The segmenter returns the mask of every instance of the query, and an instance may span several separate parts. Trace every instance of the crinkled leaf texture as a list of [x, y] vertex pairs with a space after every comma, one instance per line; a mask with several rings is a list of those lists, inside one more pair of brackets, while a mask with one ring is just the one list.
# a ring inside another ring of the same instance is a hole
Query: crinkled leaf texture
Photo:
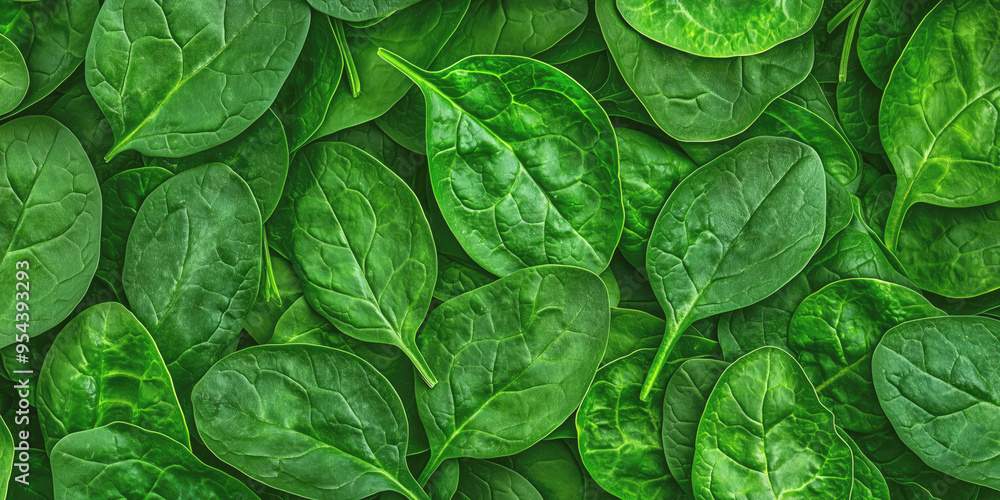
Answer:
[[389, 382], [370, 365], [355, 355], [337, 349], [301, 344], [254, 346], [238, 351], [216, 364], [197, 385], [192, 395], [198, 431], [208, 447], [221, 459], [254, 479], [279, 489], [310, 498], [342, 498], [361, 499], [383, 491], [395, 491], [412, 500], [429, 498], [412, 477], [406, 465], [407, 421], [403, 406]]
[[219, 500], [254, 500], [259, 499], [245, 484], [215, 468], [205, 465], [186, 448], [168, 437], [124, 422], [115, 422], [103, 427], [74, 433], [60, 440], [52, 450], [51, 457], [55, 497], [64, 500], [108, 500], [126, 498], [155, 498]]
[[693, 359], [684, 362], [671, 377], [666, 387], [663, 404], [662, 445], [671, 475], [687, 492], [692, 493], [692, 485], [691, 480], [698, 426], [704, 412], [707, 401], [720, 376], [729, 365], [727, 362], [713, 359]]
[[420, 479], [424, 480], [447, 458], [496, 458], [520, 452], [544, 438], [566, 420], [580, 404], [597, 370], [607, 345], [610, 319], [610, 309], [607, 288], [598, 276], [580, 268], [550, 265], [525, 269], [446, 302], [432, 313], [418, 341], [421, 350], [441, 382], [433, 389], [417, 385], [417, 403], [431, 446], [431, 459]]
[[161, 433], [190, 448], [189, 432], [167, 368], [151, 336], [137, 319], [122, 305], [116, 302], [107, 302], [89, 308], [76, 317], [62, 330], [49, 350], [38, 376], [38, 412], [47, 447], [50, 451], [58, 440], [72, 433], [92, 429], [117, 421], [128, 422], [148, 430]]
[[263, 241], [260, 213], [249, 187], [237, 174], [223, 164], [212, 163], [179, 174], [169, 179], [150, 194], [140, 208], [127, 242], [123, 280], [123, 286], [134, 314], [149, 331], [168, 366], [180, 399], [185, 406], [192, 386], [235, 342], [256, 299], [260, 279]]
[[758, 55], [727, 58], [707, 58], [699, 57], [656, 43], [633, 30], [619, 14], [613, 0], [598, 0], [595, 7], [610, 52], [625, 81], [659, 127], [670, 136], [680, 141], [715, 141], [738, 134], [750, 126], [771, 102], [800, 83], [809, 74], [813, 63], [813, 38], [807, 35], [786, 42]]
[[87, 50], [86, 73], [88, 86], [112, 126], [116, 140], [108, 158], [131, 148], [149, 156], [180, 157], [206, 150], [236, 137], [267, 111], [282, 86], [302, 48], [309, 27], [310, 9], [302, 0], [216, 0], [177, 2], [162, 0], [107, 0], [102, 7]]
[[364, 151], [345, 143], [319, 142], [305, 147], [296, 155], [294, 168], [268, 232], [292, 260], [301, 279], [304, 295], [310, 305], [343, 332], [363, 341], [396, 345], [410, 358], [428, 384], [434, 385], [438, 380], [416, 347], [416, 333], [427, 314], [437, 277], [437, 258], [430, 226], [415, 195], [397, 175]]
[[1000, 201], [1000, 97], [1000, 80], [997, 75], [1000, 64], [1000, 0], [943, 0], [927, 15], [906, 46], [886, 86], [879, 113], [881, 138], [898, 180], [886, 227], [885, 240], [887, 248], [895, 250], [907, 211], [917, 202], [949, 207], [970, 207]]
[[0, 32], [0, 116], [17, 107], [22, 101], [27, 93], [29, 84], [29, 72], [23, 57], [17, 46]]
[[697, 56], [718, 58], [751, 55], [763, 52], [783, 42], [803, 35], [811, 29], [819, 16], [823, 5], [823, 0], [772, 0], [744, 2], [734, 2], [727, 0], [663, 0], [652, 2], [645, 0], [617, 0], [616, 4], [625, 20], [637, 31], [655, 41]]
[[616, 139], [608, 116], [586, 90], [558, 69], [531, 59], [509, 56], [472, 56], [438, 72], [427, 72], [387, 51], [379, 53], [417, 83], [427, 99], [427, 150], [434, 193], [446, 221], [467, 253], [486, 270], [501, 277], [527, 267], [546, 264], [575, 265], [599, 274], [607, 267], [620, 238], [624, 220]]
[[822, 405], [811, 383], [795, 360], [783, 350], [773, 347], [763, 347], [737, 360], [723, 373], [708, 399], [698, 428], [692, 481], [696, 498], [703, 499], [725, 498], [850, 498], [854, 479], [853, 453], [849, 445], [838, 433], [832, 413]]
[[795, 277], [806, 265], [820, 247], [825, 230], [826, 178], [820, 158], [812, 148], [795, 140], [777, 137], [759, 137], [748, 140], [697, 170], [680, 183], [668, 199], [653, 228], [647, 252], [647, 270], [651, 285], [666, 314], [665, 336], [646, 382], [643, 397], [648, 396], [675, 342], [686, 328], [699, 319], [749, 306], [771, 295]]
[[888, 331], [876, 349], [872, 361], [875, 388], [882, 406], [902, 441], [931, 467], [963, 480], [996, 489], [1000, 488], [1000, 477], [996, 447], [1000, 422], [1000, 374], [997, 363], [1000, 353], [1000, 321], [992, 318], [968, 316], [919, 319], [904, 323]]
[[308, 0], [309, 4], [317, 10], [334, 18], [357, 22], [383, 18], [390, 15], [397, 10], [405, 8], [420, 1], [418, 0]]
[[[68, 316], [84, 296], [96, 271], [99, 259], [102, 215], [102, 199], [95, 172], [80, 143], [68, 129], [52, 118], [32, 115], [0, 124], [0, 197], [3, 201], [0, 221], [0, 284], [7, 292], [0, 306], [0, 317], [7, 318], [9, 327], [0, 332], [0, 347], [14, 343], [15, 336], [14, 322], [28, 322], [25, 315], [18, 316], [17, 303], [30, 296], [30, 327], [33, 336], [53, 328]], [[23, 285], [16, 289], [18, 282], [29, 283], [30, 290]], [[25, 271], [27, 277], [18, 278], [17, 271]], [[23, 296], [15, 296], [19, 292], [28, 292]]]

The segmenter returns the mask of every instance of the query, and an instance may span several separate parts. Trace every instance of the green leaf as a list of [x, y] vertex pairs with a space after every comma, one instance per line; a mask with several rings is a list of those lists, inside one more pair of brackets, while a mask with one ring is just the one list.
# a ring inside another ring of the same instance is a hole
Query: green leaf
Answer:
[[434, 292], [434, 297], [439, 300], [446, 301], [473, 290], [494, 282], [497, 278], [484, 270], [478, 265], [470, 261], [439, 252], [438, 257], [439, 265], [438, 276]]
[[29, 75], [29, 83], [26, 95], [14, 109], [1, 118], [6, 118], [25, 109], [46, 97], [71, 76], [84, 60], [90, 35], [101, 6], [98, 0], [48, 0], [44, 2], [14, 4], [8, 3], [0, 9], [0, 33], [10, 39], [18, 48], [24, 59]]
[[354, 354], [369, 363], [390, 382], [403, 403], [409, 421], [409, 436], [408, 453], [411, 455], [429, 450], [426, 434], [418, 417], [416, 404], [413, 366], [398, 348], [387, 345], [362, 342], [339, 331], [328, 321], [312, 309], [303, 297], [294, 302], [280, 318], [274, 328], [269, 344], [284, 344], [301, 343], [334, 348]]
[[600, 370], [578, 412], [576, 421], [583, 464], [601, 487], [617, 497], [626, 500], [661, 498], [682, 498], [682, 490], [670, 474], [665, 458], [660, 437], [662, 422], [662, 403], [666, 380], [656, 386], [647, 403], [639, 398], [643, 380], [655, 356], [655, 350], [643, 349], [615, 361]]
[[111, 124], [115, 137], [115, 144], [107, 155], [109, 159], [126, 150], [133, 149], [150, 156], [182, 157], [203, 151], [235, 138], [266, 112], [281, 88], [302, 48], [308, 30], [310, 11], [304, 2], [288, 0], [233, 0], [226, 2], [184, 2], [107, 0], [101, 10], [87, 51], [86, 68], [88, 86]]
[[27, 93], [29, 85], [29, 74], [24, 58], [16, 45], [0, 32], [0, 115], [6, 114], [16, 108], [22, 101]]
[[887, 247], [893, 250], [897, 247], [906, 212], [917, 202], [955, 208], [968, 207], [1000, 201], [1000, 141], [996, 132], [1000, 125], [1000, 82], [984, 75], [995, 75], [1000, 63], [1000, 5], [999, 1], [944, 0], [928, 14], [906, 46], [886, 87], [879, 116], [882, 141], [898, 178], [896, 191], [888, 218], [885, 241]]
[[426, 382], [433, 387], [437, 378], [416, 348], [416, 333], [427, 314], [437, 276], [436, 251], [430, 228], [416, 197], [398, 176], [365, 152], [345, 143], [317, 142], [299, 151], [279, 207], [268, 230], [292, 261], [301, 280], [305, 297], [314, 308], [343, 332], [360, 340], [396, 345], [412, 360]]
[[871, 0], [866, 8], [860, 23], [857, 48], [857, 52], [865, 72], [879, 89], [885, 89], [892, 71], [917, 27], [926, 15], [939, 2], [928, 0], [901, 2], [897, 0]]
[[388, 17], [398, 10], [403, 9], [418, 2], [420, 0], [382, 0], [378, 1], [364, 0], [308, 0], [309, 4], [315, 9], [334, 18], [357, 22], [381, 19]]
[[564, 266], [540, 266], [520, 271], [444, 303], [431, 314], [419, 340], [420, 349], [441, 381], [435, 388], [417, 385], [417, 400], [422, 420], [431, 444], [431, 459], [421, 475], [421, 482], [425, 481], [442, 462], [449, 458], [493, 458], [523, 451], [542, 439], [564, 422], [580, 404], [596, 372], [607, 345], [610, 311], [606, 287], [597, 275], [582, 269]]
[[125, 262], [127, 240], [139, 210], [146, 197], [173, 175], [170, 171], [156, 167], [145, 167], [125, 171], [111, 177], [100, 186], [103, 197], [103, 210], [100, 259], [95, 275], [110, 284], [118, 297], [125, 297], [122, 279]]
[[314, 140], [374, 119], [384, 114], [405, 95], [412, 85], [411, 81], [378, 55], [379, 49], [389, 50], [419, 65], [430, 64], [465, 16], [471, 0], [424, 0], [395, 14], [370, 28], [345, 28], [345, 35], [362, 85], [366, 85], [366, 90], [359, 97], [354, 97], [349, 86], [343, 85], [337, 88], [325, 120], [313, 137]]
[[94, 500], [155, 497], [164, 498], [195, 498], [207, 500], [252, 499], [258, 498], [246, 485], [216, 469], [203, 464], [185, 447], [164, 435], [146, 430], [128, 423], [116, 422], [103, 427], [74, 433], [59, 441], [53, 450], [51, 457], [55, 497], [64, 500]]
[[[592, 5], [587, 8], [586, 17], [581, 24], [551, 47], [537, 54], [523, 54], [533, 57], [538, 60], [550, 64], [557, 64], [564, 63], [581, 58], [587, 55], [607, 50], [596, 14], [596, 10], [592, 8], [593, 1], [589, 3]], [[561, 29], [557, 29], [547, 22], [545, 28], [539, 35], [548, 35], [557, 38], [561, 33]], [[524, 8], [538, 7], [540, 3], [523, 3]], [[563, 19], [569, 19], [568, 15]]]
[[[468, 254], [486, 270], [500, 277], [532, 265], [553, 264], [575, 265], [599, 273], [607, 267], [620, 237], [624, 218], [618, 170], [618, 151], [611, 122], [595, 100], [578, 84], [551, 66], [529, 59], [510, 56], [471, 56], [444, 70], [429, 73], [384, 50], [379, 53], [418, 84], [428, 100], [428, 152], [434, 194], [449, 225]], [[536, 127], [524, 127], [526, 121], [540, 124]]]
[[495, 498], [509, 498], [521, 500], [543, 500], [542, 496], [534, 486], [518, 473], [505, 467], [491, 462], [480, 460], [462, 460], [459, 464], [460, 473], [458, 487], [453, 499], [458, 500], [475, 500]]
[[171, 158], [156, 158], [149, 161], [149, 166], [159, 166], [174, 173], [178, 173], [210, 163], [224, 163], [239, 175], [250, 187], [261, 213], [262, 220], [267, 220], [272, 214], [280, 199], [289, 168], [289, 154], [285, 133], [278, 117], [268, 109], [264, 114], [237, 137], [225, 143], [200, 153], [175, 159]]
[[107, 302], [90, 308], [74, 318], [61, 332], [49, 350], [38, 376], [38, 409], [47, 449], [51, 449], [62, 438], [73, 433], [96, 428], [116, 421], [127, 422], [147, 430], [161, 433], [190, 448], [188, 429], [166, 365], [149, 333], [129, 311], [119, 303]]
[[429, 499], [406, 468], [407, 429], [406, 416], [402, 404], [389, 382], [370, 365], [356, 356], [336, 349], [298, 344], [251, 347], [230, 355], [215, 365], [196, 386], [192, 396], [197, 427], [207, 446], [223, 460], [253, 478], [278, 489], [311, 498], [363, 498], [382, 491], [395, 491], [411, 499]]
[[[0, 476], [5, 476], [9, 479], [0, 479], [0, 498], [6, 498], [8, 491], [8, 482], [12, 474], [14, 458], [15, 458], [14, 442], [10, 431], [6, 423], [0, 420], [0, 425], [3, 429], [0, 433]], [[36, 449], [34, 453], [40, 453]], [[29, 458], [32, 453], [29, 452]]]
[[900, 233], [896, 254], [912, 280], [921, 288], [947, 297], [958, 298], [968, 298], [1000, 290], [1000, 202], [969, 208], [948, 208], [925, 204], [918, 204], [909, 210]]
[[180, 399], [185, 407], [192, 386], [235, 342], [256, 299], [261, 276], [262, 232], [260, 213], [247, 184], [234, 172], [224, 165], [213, 163], [178, 174], [163, 183], [147, 197], [140, 208], [128, 239], [122, 282], [133, 313], [149, 331], [168, 366]]
[[770, 103], [801, 82], [809, 73], [813, 60], [813, 42], [810, 36], [796, 38], [758, 55], [729, 58], [702, 58], [654, 42], [633, 31], [616, 10], [613, 0], [598, 0], [595, 7], [608, 47], [623, 77], [661, 129], [675, 139], [686, 141], [711, 141], [723, 139], [741, 133], [755, 121]]
[[693, 495], [691, 479], [695, 456], [695, 449], [698, 425], [703, 415], [708, 398], [724, 370], [730, 365], [726, 362], [712, 359], [692, 359], [682, 363], [670, 378], [665, 390], [662, 414], [662, 446], [671, 475], [687, 493]]
[[837, 434], [833, 414], [822, 405], [806, 375], [790, 355], [775, 347], [763, 347], [737, 360], [723, 373], [708, 399], [698, 430], [692, 481], [696, 498], [732, 498], [738, 496], [761, 498], [787, 498], [803, 495], [818, 498], [850, 498], [853, 482], [853, 456], [850, 446]]
[[889, 425], [879, 404], [872, 378], [871, 357], [884, 332], [901, 323], [914, 319], [945, 315], [917, 292], [899, 285], [872, 279], [849, 279], [832, 283], [803, 300], [794, 313], [789, 328], [788, 344], [818, 393], [821, 400], [835, 415], [839, 426], [857, 432], [875, 432]]
[[856, 148], [871, 154], [880, 154], [884, 152], [880, 136], [879, 125], [879, 110], [883, 92], [869, 78], [862, 67], [856, 52], [851, 51], [847, 69], [847, 80], [838, 83], [836, 92], [838, 115], [843, 125], [844, 134]]
[[724, 0], [667, 0], [653, 3], [643, 0], [617, 0], [616, 4], [625, 20], [637, 31], [657, 42], [697, 56], [717, 58], [752, 55], [762, 53], [781, 43], [803, 35], [810, 30], [818, 18], [823, 4], [822, 0], [777, 0], [748, 2], [736, 5]]
[[546, 500], [579, 500], [585, 498], [585, 490], [587, 479], [587, 473], [577, 461], [571, 447], [572, 440], [544, 440], [528, 449], [505, 459], [495, 461], [518, 473], [530, 482]]
[[775, 137], [762, 137], [748, 140], [699, 169], [682, 182], [668, 199], [653, 228], [647, 255], [647, 269], [653, 289], [666, 314], [665, 336], [644, 386], [643, 399], [648, 397], [675, 342], [686, 328], [699, 319], [749, 306], [776, 292], [803, 269], [820, 247], [825, 227], [826, 189], [822, 163], [813, 148], [793, 140]]
[[330, 18], [314, 10], [311, 15], [310, 27], [300, 55], [271, 107], [274, 112], [281, 121], [287, 135], [288, 148], [294, 151], [305, 145], [323, 123], [334, 95], [338, 88], [344, 68], [344, 60], [338, 50]]
[[648, 241], [657, 216], [674, 188], [698, 166], [682, 152], [644, 133], [622, 128], [616, 128], [620, 158], [620, 172], [625, 210], [625, 222], [619, 249], [624, 257], [637, 268], [644, 269]]
[[902, 324], [888, 331], [876, 349], [872, 361], [875, 388], [882, 406], [902, 441], [931, 467], [966, 481], [994, 488], [1000, 487], [1000, 476], [997, 472], [997, 457], [993, 449], [997, 424], [1000, 420], [1000, 386], [996, 382], [999, 376], [996, 362], [1000, 335], [1000, 321], [984, 317], [964, 316], [920, 319]]
[[618, 308], [612, 308], [609, 338], [608, 346], [601, 364], [605, 366], [613, 361], [631, 354], [640, 349], [657, 348], [662, 341], [665, 325], [662, 319], [642, 311]]
[[890, 500], [889, 488], [883, 475], [872, 461], [866, 457], [852, 438], [844, 431], [837, 434], [850, 445], [854, 458], [854, 481], [851, 498], [879, 500]]
[[278, 293], [276, 297], [271, 297], [271, 301], [265, 298], [267, 287], [266, 280], [262, 278], [256, 301], [244, 325], [244, 330], [252, 336], [257, 343], [261, 344], [268, 343], [275, 331], [275, 327], [283, 315], [303, 294], [301, 282], [295, 273], [291, 262], [275, 252], [271, 251], [270, 259], [272, 264], [272, 271]]
[[101, 227], [101, 192], [92, 166], [79, 142], [68, 129], [49, 117], [34, 116], [15, 119], [0, 125], [0, 199], [4, 200], [0, 216], [0, 277], [0, 285], [8, 295], [0, 307], [0, 316], [7, 318], [8, 326], [0, 335], [0, 348], [15, 342], [15, 323], [29, 323], [28, 315], [16, 309], [18, 301], [28, 301], [31, 331], [40, 333], [54, 327], [69, 315], [87, 291], [98, 265]]

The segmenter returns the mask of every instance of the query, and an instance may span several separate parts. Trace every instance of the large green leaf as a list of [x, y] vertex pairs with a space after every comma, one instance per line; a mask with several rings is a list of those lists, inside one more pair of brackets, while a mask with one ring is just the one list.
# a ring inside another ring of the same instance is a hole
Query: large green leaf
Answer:
[[578, 500], [586, 498], [587, 473], [578, 462], [572, 448], [575, 443], [569, 439], [543, 440], [528, 449], [510, 457], [493, 460], [520, 474], [531, 483], [545, 500]]
[[62, 438], [75, 432], [84, 431], [118, 421], [131, 423], [147, 430], [161, 433], [188, 447], [190, 443], [188, 429], [167, 368], [150, 334], [124, 306], [114, 301], [91, 307], [73, 319], [61, 332], [49, 350], [38, 376], [38, 409], [47, 448], [51, 449]]
[[99, 0], [48, 0], [44, 2], [25, 3], [7, 2], [0, 8], [0, 33], [10, 39], [19, 48], [27, 67], [30, 79], [26, 95], [8, 116], [21, 111], [46, 97], [70, 77], [83, 61], [94, 23], [101, 8]]
[[579, 447], [584, 465], [600, 486], [617, 497], [626, 500], [637, 500], [657, 498], [682, 498], [682, 490], [670, 474], [660, 439], [662, 424], [662, 403], [666, 380], [656, 386], [648, 403], [639, 398], [642, 382], [655, 356], [655, 350], [643, 349], [615, 361], [600, 370], [577, 414], [576, 423], [579, 436]]
[[694, 461], [698, 425], [703, 415], [707, 401], [720, 376], [730, 363], [712, 359], [692, 359], [682, 363], [670, 378], [665, 390], [662, 414], [662, 446], [671, 475], [687, 492], [693, 494], [691, 478]]
[[645, 384], [643, 398], [649, 395], [674, 344], [686, 328], [699, 319], [749, 306], [778, 291], [802, 270], [820, 247], [825, 229], [826, 179], [820, 159], [812, 148], [791, 139], [775, 137], [759, 137], [748, 140], [697, 170], [681, 183], [668, 199], [653, 228], [647, 255], [647, 269], [653, 289], [666, 314], [665, 336]]
[[908, 43], [886, 86], [879, 116], [882, 141], [898, 179], [896, 190], [886, 227], [885, 240], [887, 248], [896, 249], [907, 210], [917, 202], [949, 207], [969, 207], [1000, 201], [1000, 112], [1000, 81], [995, 77], [1000, 63], [1000, 0], [943, 0], [929, 13]]
[[888, 424], [877, 397], [872, 379], [871, 357], [884, 332], [905, 321], [945, 314], [918, 293], [906, 287], [873, 279], [849, 279], [832, 283], [806, 298], [795, 311], [789, 327], [788, 344], [818, 393], [821, 400], [835, 415], [839, 426], [857, 432], [874, 432], [886, 428]]
[[437, 276], [437, 262], [434, 242], [428, 223], [414, 194], [399, 177], [364, 151], [345, 143], [319, 142], [303, 148], [298, 154], [279, 207], [268, 230], [272, 243], [279, 243], [293, 262], [302, 281], [304, 296], [315, 309], [343, 332], [361, 340], [396, 345], [412, 360], [427, 383], [433, 386], [438, 380], [416, 347], [416, 333], [427, 314]]
[[[597, 273], [606, 269], [621, 235], [624, 217], [618, 170], [618, 152], [614, 132], [608, 117], [587, 91], [566, 75], [544, 63], [513, 56], [472, 56], [438, 72], [427, 72], [389, 52], [381, 51], [381, 55], [419, 84], [428, 102], [428, 153], [434, 193], [445, 219], [468, 254], [486, 270], [501, 276], [532, 265], [563, 264], [579, 266]], [[531, 127], [524, 126], [525, 121], [538, 124]]]
[[433, 388], [417, 385], [417, 401], [431, 447], [431, 459], [421, 475], [422, 483], [447, 458], [492, 458], [519, 453], [544, 438], [566, 420], [579, 405], [593, 379], [607, 345], [610, 311], [606, 287], [597, 275], [578, 268], [563, 266], [540, 266], [520, 271], [444, 303], [432, 313], [418, 341], [421, 350], [441, 382]]
[[261, 276], [262, 232], [260, 213], [247, 184], [234, 172], [225, 165], [214, 163], [180, 173], [169, 179], [150, 194], [140, 208], [128, 238], [122, 282], [133, 313], [148, 329], [168, 366], [182, 404], [186, 404], [192, 386], [224, 353], [235, 341], [255, 301]]
[[384, 21], [367, 28], [345, 27], [345, 38], [356, 66], [362, 94], [355, 97], [347, 84], [339, 86], [330, 105], [326, 118], [312, 138], [316, 139], [371, 120], [384, 114], [405, 95], [412, 85], [411, 81], [388, 63], [378, 56], [379, 49], [389, 50], [419, 65], [430, 64], [465, 16], [471, 0], [425, 0], [392, 15]]
[[625, 210], [625, 222], [619, 249], [624, 257], [637, 268], [644, 269], [648, 241], [657, 216], [674, 188], [697, 167], [684, 153], [642, 132], [621, 128], [616, 128], [620, 158], [620, 172]]
[[59, 441], [53, 450], [51, 457], [55, 497], [62, 500], [108, 500], [126, 498], [195, 498], [205, 500], [254, 500], [258, 498], [246, 485], [220, 471], [201, 462], [185, 447], [164, 435], [146, 430], [128, 423], [116, 422], [103, 427], [74, 433]]
[[882, 407], [902, 441], [931, 467], [968, 482], [1000, 489], [1000, 475], [997, 471], [998, 459], [995, 448], [999, 438], [997, 429], [1000, 423], [1000, 374], [996, 361], [1000, 355], [1000, 321], [984, 317], [963, 316], [920, 319], [902, 324], [888, 331], [876, 349], [872, 361], [875, 386]]
[[709, 397], [698, 428], [692, 481], [696, 498], [850, 498], [854, 478], [852, 449], [837, 432], [832, 413], [822, 405], [807, 376], [791, 356], [778, 348], [766, 347], [754, 351], [733, 363], [722, 375]]
[[847, 433], [839, 432], [840, 436], [850, 445], [854, 459], [854, 481], [851, 499], [890, 500], [890, 490], [884, 476], [874, 463], [862, 452], [854, 440]]
[[251, 347], [228, 356], [214, 366], [196, 386], [192, 396], [197, 427], [207, 446], [224, 461], [252, 478], [276, 488], [311, 498], [363, 498], [382, 491], [395, 491], [412, 500], [429, 498], [414, 480], [406, 466], [407, 422], [403, 406], [389, 382], [370, 365], [356, 356], [337, 349], [298, 344]]
[[770, 103], [798, 84], [808, 75], [813, 63], [813, 42], [811, 36], [799, 37], [758, 55], [728, 58], [702, 58], [657, 43], [634, 31], [618, 13], [613, 0], [598, 0], [595, 7], [608, 47], [621, 74], [660, 128], [675, 139], [686, 141], [713, 141], [736, 135], [750, 126]]
[[153, 156], [180, 157], [206, 150], [236, 137], [267, 111], [290, 72], [308, 32], [310, 11], [301, 0], [240, 0], [193, 2], [107, 0], [100, 11], [87, 52], [86, 69], [88, 86], [112, 126], [116, 140], [107, 158], [129, 149]]
[[[8, 326], [0, 335], [0, 347], [15, 342], [16, 324], [30, 325], [32, 335], [51, 329], [68, 316], [87, 291], [99, 261], [102, 199], [94, 169], [79, 142], [70, 131], [53, 119], [39, 116], [16, 119], [0, 125], [0, 197], [3, 201], [0, 217], [0, 284], [5, 291], [5, 298], [0, 304], [0, 316], [7, 318]], [[26, 333], [27, 325], [19, 333]]]
[[540, 500], [544, 498], [532, 484], [518, 473], [508, 468], [491, 462], [472, 459], [459, 462], [459, 481], [457, 490], [453, 498], [457, 500], [473, 500], [506, 498], [522, 500]]
[[889, 81], [892, 70], [917, 27], [926, 15], [938, 2], [931, 0], [905, 1], [894, 0], [870, 0], [860, 21], [857, 45], [857, 53], [864, 70], [879, 89], [884, 89]]
[[617, 0], [616, 4], [622, 15], [635, 30], [655, 41], [697, 56], [717, 58], [752, 55], [761, 53], [785, 41], [801, 36], [810, 30], [819, 16], [823, 4], [823, 0], [764, 0], [735, 2], [731, 0], [665, 0], [654, 2], [643, 0]]

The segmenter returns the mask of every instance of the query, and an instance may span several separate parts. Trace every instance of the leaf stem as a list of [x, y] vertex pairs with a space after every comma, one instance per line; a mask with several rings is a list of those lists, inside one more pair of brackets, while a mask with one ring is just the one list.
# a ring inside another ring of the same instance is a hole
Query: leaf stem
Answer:
[[272, 298], [272, 294], [277, 299], [276, 303], [280, 306], [282, 305], [282, 301], [278, 287], [275, 279], [270, 255], [266, 227], [263, 231], [263, 247], [265, 270], [265, 277], [266, 281], [265, 292], [265, 301], [271, 302]]
[[360, 96], [362, 91], [360, 79], [356, 68], [355, 63], [347, 42], [342, 20], [338, 19], [332, 19], [335, 38], [337, 42], [338, 50], [345, 63], [348, 78], [352, 93], [352, 97], [356, 98]]
[[438, 379], [437, 379], [429, 365], [426, 361], [419, 349], [403, 345], [401, 349], [407, 357], [411, 360], [425, 382], [431, 389], [438, 383]]
[[685, 328], [679, 328], [667, 332], [655, 356], [640, 393], [640, 400], [648, 403], [651, 393], [656, 386], [669, 355], [679, 339], [684, 329]]
[[853, 50], [853, 44], [855, 35], [862, 11], [859, 7], [854, 13], [850, 19], [845, 37], [843, 49], [841, 54], [838, 78], [838, 82], [846, 82], [847, 78], [847, 72], [851, 50]]
[[827, 26], [827, 32], [831, 33], [842, 23], [858, 11], [862, 11], [862, 8], [866, 0], [854, 0], [846, 6], [833, 17], [829, 22]]
[[439, 452], [430, 459], [417, 480], [418, 484], [422, 487], [426, 485], [432, 475], [440, 466], [444, 461], [443, 457], [444, 449], [443, 447]]

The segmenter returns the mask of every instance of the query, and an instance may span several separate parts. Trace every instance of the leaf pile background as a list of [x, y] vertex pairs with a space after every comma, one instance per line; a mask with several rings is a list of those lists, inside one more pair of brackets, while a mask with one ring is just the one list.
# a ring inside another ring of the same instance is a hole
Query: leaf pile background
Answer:
[[1000, 499], [1000, 75], [1000, 0], [535, 0], [17, 0], [0, 4], [0, 291], [0, 418], [0, 496], [15, 499], [612, 499]]

